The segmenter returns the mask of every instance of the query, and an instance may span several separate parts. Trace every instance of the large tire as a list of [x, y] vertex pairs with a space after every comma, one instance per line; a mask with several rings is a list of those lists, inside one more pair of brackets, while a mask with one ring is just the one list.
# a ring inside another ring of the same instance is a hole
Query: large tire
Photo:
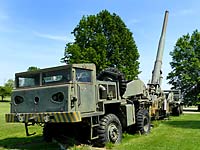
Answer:
[[117, 81], [119, 82], [120, 92], [120, 96], [123, 96], [124, 92], [125, 94], [127, 84], [125, 79], [125, 75], [122, 73], [116, 68], [108, 68], [104, 70], [99, 73], [97, 77], [98, 80], [107, 81]]
[[150, 131], [150, 118], [149, 113], [146, 109], [142, 109], [137, 112], [136, 120], [137, 130], [142, 134], [148, 134]]
[[116, 143], [120, 143], [122, 139], [122, 127], [120, 122], [117, 116], [113, 114], [107, 114], [109, 115], [105, 115], [100, 121], [100, 125], [98, 129], [97, 128], [97, 133], [99, 136], [99, 137], [96, 143], [99, 146], [103, 146], [107, 143], [110, 142], [116, 144]]

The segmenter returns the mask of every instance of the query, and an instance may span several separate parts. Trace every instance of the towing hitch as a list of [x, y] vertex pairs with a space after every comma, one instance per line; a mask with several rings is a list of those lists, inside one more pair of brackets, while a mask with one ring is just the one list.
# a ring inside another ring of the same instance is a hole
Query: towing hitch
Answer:
[[33, 122], [29, 124], [27, 123], [25, 123], [25, 126], [26, 136], [31, 136], [36, 134], [36, 132], [30, 134], [28, 130], [28, 126], [32, 126], [36, 123]]

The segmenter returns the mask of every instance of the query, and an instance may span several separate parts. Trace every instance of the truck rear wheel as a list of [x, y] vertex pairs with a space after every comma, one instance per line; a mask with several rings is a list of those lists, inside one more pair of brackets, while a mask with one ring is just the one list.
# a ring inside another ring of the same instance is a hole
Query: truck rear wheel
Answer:
[[116, 144], [114, 143], [120, 143], [122, 138], [122, 127], [120, 122], [117, 116], [113, 114], [107, 114], [109, 115], [105, 115], [100, 121], [100, 125], [98, 129], [97, 128], [97, 133], [99, 136], [98, 140], [97, 141], [97, 145], [101, 146], [105, 146], [104, 145], [109, 142]]
[[138, 111], [137, 114], [136, 119], [137, 127], [138, 131], [142, 134], [148, 134], [150, 131], [150, 117], [148, 111], [146, 109], [142, 109]]

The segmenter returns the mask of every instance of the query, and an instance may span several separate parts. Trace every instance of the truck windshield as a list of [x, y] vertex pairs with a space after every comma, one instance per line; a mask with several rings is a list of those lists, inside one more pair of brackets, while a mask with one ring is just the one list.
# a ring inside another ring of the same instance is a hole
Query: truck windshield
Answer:
[[45, 84], [43, 85], [47, 84], [56, 83], [65, 82], [69, 82], [70, 80], [71, 79], [69, 70], [58, 70], [56, 71], [46, 72], [42, 74], [42, 84]]
[[38, 73], [39, 74], [34, 74], [26, 75], [18, 77], [17, 78], [17, 87], [28, 87], [39, 86], [40, 82], [40, 74]]
[[71, 80], [70, 71], [69, 69], [64, 69], [60, 70], [50, 71], [38, 73], [33, 73], [22, 75], [16, 77], [16, 88], [27, 87], [32, 87], [51, 84], [57, 83], [61, 83], [68, 82]]

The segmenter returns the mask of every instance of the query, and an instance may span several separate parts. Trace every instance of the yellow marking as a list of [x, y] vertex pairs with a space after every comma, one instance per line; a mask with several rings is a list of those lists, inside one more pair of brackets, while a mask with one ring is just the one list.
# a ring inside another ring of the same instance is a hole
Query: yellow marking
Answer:
[[63, 118], [62, 120], [62, 114], [59, 112], [57, 112], [58, 120], [59, 118], [58, 122], [62, 122]]
[[74, 112], [73, 114], [75, 118], [75, 121], [78, 121], [79, 120], [77, 114], [77, 112]]
[[54, 113], [55, 118], [56, 122], [60, 122], [59, 121], [58, 117], [56, 113]]
[[66, 113], [63, 114], [63, 115], [65, 119], [65, 122], [69, 122], [68, 118], [67, 117]]
[[[44, 122], [44, 116], [47, 115], [55, 117], [53, 118], [55, 119], [50, 119], [50, 122], [77, 122], [81, 121], [81, 117], [80, 112], [67, 112], [69, 113], [63, 112], [50, 112], [46, 113], [19, 113], [24, 116], [25, 122], [29, 122], [30, 117], [31, 118], [35, 119], [36, 122]], [[6, 122], [20, 122], [17, 120], [15, 120], [16, 116], [16, 114], [12, 113], [8, 114], [5, 114], [5, 118]]]
[[70, 121], [73, 122], [74, 122], [74, 120], [72, 116], [74, 114], [70, 113], [67, 115], [70, 117]]
[[61, 122], [65, 122], [65, 121], [63, 113], [61, 113], [60, 116]]

